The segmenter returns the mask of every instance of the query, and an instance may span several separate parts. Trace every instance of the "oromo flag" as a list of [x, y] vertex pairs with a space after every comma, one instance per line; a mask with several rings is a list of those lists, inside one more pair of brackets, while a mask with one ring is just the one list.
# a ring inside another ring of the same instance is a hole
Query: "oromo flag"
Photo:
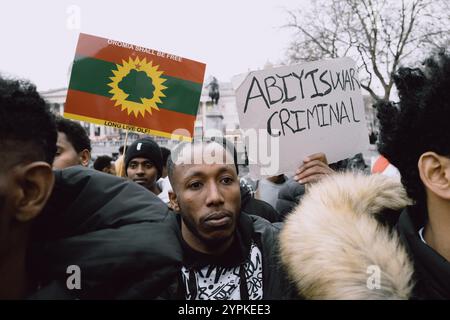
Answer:
[[[81, 33], [78, 41], [64, 112], [64, 116], [68, 118], [121, 128], [143, 133], [178, 139], [189, 140], [193, 137], [195, 123], [203, 82], [206, 65], [202, 63], [161, 52], [125, 43]], [[173, 131], [185, 128], [185, 132], [172, 137]]]

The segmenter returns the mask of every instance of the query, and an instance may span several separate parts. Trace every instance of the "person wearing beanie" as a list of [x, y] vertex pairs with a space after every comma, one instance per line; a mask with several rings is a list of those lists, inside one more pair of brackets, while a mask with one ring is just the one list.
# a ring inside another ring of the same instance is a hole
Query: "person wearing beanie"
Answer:
[[162, 191], [157, 182], [162, 175], [163, 161], [160, 147], [158, 145], [153, 139], [146, 137], [137, 140], [126, 149], [125, 158], [125, 170], [127, 178], [139, 184], [155, 194], [155, 195], [159, 195]]

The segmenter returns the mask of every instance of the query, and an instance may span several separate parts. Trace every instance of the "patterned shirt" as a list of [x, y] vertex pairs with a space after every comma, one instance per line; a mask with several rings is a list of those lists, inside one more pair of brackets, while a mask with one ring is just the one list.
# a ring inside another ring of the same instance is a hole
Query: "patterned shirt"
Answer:
[[[201, 268], [192, 268], [182, 267], [182, 278], [186, 294], [185, 298], [189, 300], [239, 300], [246, 296], [251, 300], [261, 300], [263, 296], [262, 257], [261, 252], [255, 243], [251, 243], [250, 253], [245, 262], [239, 265], [231, 267], [226, 267], [214, 265], [207, 265]], [[240, 290], [247, 290], [244, 294]]]

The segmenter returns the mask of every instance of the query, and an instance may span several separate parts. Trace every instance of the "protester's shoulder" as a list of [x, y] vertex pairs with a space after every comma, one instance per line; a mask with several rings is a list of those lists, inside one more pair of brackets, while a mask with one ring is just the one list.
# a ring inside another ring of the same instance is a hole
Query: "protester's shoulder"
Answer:
[[[89, 195], [89, 193], [95, 193], [99, 201], [103, 201], [109, 197], [113, 198], [120, 195], [132, 198], [134, 201], [139, 200], [138, 203], [145, 204], [152, 204], [164, 207], [163, 203], [159, 199], [158, 197], [141, 186], [121, 177], [118, 177], [91, 169], [80, 166], [75, 166], [60, 170], [55, 170], [56, 184], [56, 192], [60, 191], [77, 190], [81, 192], [85, 195]], [[131, 203], [133, 201], [127, 201], [127, 203]], [[57, 196], [61, 196], [61, 194], [57, 194]]]
[[[167, 214], [165, 219], [154, 222], [145, 221], [138, 223], [129, 223], [116, 228], [105, 228], [86, 233], [78, 233], [69, 237], [50, 239], [33, 239], [33, 243], [28, 254], [27, 261], [32, 268], [33, 278], [38, 279], [43, 285], [41, 289], [28, 298], [33, 299], [52, 299], [57, 296], [67, 300], [75, 298], [86, 299], [134, 298], [151, 297], [157, 295], [163, 283], [169, 278], [175, 277], [182, 263], [182, 250], [179, 231], [176, 224], [175, 214]], [[64, 287], [58, 285], [59, 278], [55, 276], [64, 273], [68, 265], [78, 265], [82, 271], [82, 291], [64, 293]], [[111, 259], [115, 260], [111, 267]]]
[[262, 217], [254, 215], [250, 215], [251, 218], [253, 223], [254, 231], [257, 233], [274, 233], [278, 234], [281, 229], [284, 223], [278, 222], [273, 223]]
[[279, 212], [280, 220], [284, 220], [287, 214], [293, 210], [297, 204], [301, 201], [301, 197], [305, 194], [305, 187], [301, 184], [290, 178], [287, 182], [279, 192], [278, 197], [276, 204], [276, 210]]
[[158, 221], [164, 218], [168, 212], [168, 208], [158, 197], [139, 185], [130, 182], [124, 179], [79, 166], [55, 171], [55, 186], [51, 196], [41, 215], [37, 219], [36, 223], [42, 227], [38, 230], [48, 230], [51, 226], [61, 236], [66, 236], [88, 232], [111, 227], [117, 228], [131, 223], [150, 222]]
[[55, 177], [55, 182], [57, 185], [72, 186], [84, 186], [89, 184], [87, 183], [92, 183], [92, 187], [96, 186], [100, 187], [102, 185], [106, 183], [119, 183], [125, 180], [124, 179], [89, 168], [84, 167], [79, 165], [63, 169], [54, 171]]
[[249, 214], [261, 217], [271, 222], [276, 222], [280, 220], [278, 212], [268, 203], [262, 200], [251, 197], [245, 202], [242, 206], [243, 211]]

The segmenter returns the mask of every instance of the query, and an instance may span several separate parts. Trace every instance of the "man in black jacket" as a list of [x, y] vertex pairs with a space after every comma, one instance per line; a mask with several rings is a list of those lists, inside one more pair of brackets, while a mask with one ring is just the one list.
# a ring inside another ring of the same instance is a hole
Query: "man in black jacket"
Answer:
[[[164, 219], [168, 211], [167, 206], [154, 195], [138, 185], [113, 176], [104, 174], [77, 166], [53, 173], [52, 166], [56, 151], [57, 132], [54, 118], [32, 84], [24, 81], [11, 81], [0, 78], [0, 200], [0, 299], [40, 298], [49, 299], [96, 298], [119, 298], [130, 294], [134, 286], [143, 282], [150, 283], [152, 289], [157, 290], [159, 284], [165, 281], [164, 276], [153, 272], [156, 268], [177, 271], [177, 250], [165, 237], [173, 238], [172, 234], [162, 225], [155, 223]], [[76, 276], [71, 270], [80, 271], [78, 280], [74, 279], [75, 287], [67, 284], [70, 276]], [[156, 246], [149, 246], [149, 234], [162, 242]]]
[[[241, 213], [241, 203], [240, 186], [233, 154], [233, 148], [213, 141], [179, 145], [173, 152], [168, 162], [168, 169], [173, 191], [170, 195], [172, 208], [177, 212], [172, 214], [167, 219], [177, 232], [182, 250], [182, 265], [170, 288], [161, 295], [167, 298], [183, 298], [195, 300], [236, 299], [282, 299], [290, 296], [283, 270], [279, 264], [277, 238], [279, 227], [261, 218]], [[208, 155], [214, 155], [214, 163], [204, 158]]]
[[56, 151], [56, 128], [53, 117], [45, 107], [45, 102], [38, 94], [35, 87], [29, 83], [22, 81], [12, 81], [0, 78], [0, 222], [0, 299], [17, 299], [26, 296], [29, 292], [30, 284], [28, 280], [25, 261], [28, 247], [28, 241], [31, 223], [44, 207], [51, 193], [54, 181], [51, 165]]
[[[196, 264], [212, 258], [197, 251], [196, 245], [189, 255], [190, 241], [183, 241], [180, 216], [169, 212], [167, 206], [152, 193], [132, 182], [77, 166], [54, 172], [51, 166], [55, 155], [57, 133], [54, 119], [43, 100], [30, 83], [0, 80], [0, 178], [0, 299], [38, 299], [173, 298], [195, 297], [179, 280]], [[233, 181], [232, 203], [218, 204], [216, 199], [206, 223], [230, 246], [219, 246], [229, 254], [222, 257], [229, 266], [226, 271], [239, 269], [238, 278], [233, 279], [236, 286], [243, 278], [242, 291], [215, 293], [214, 298], [229, 297], [228, 293], [240, 298], [280, 298], [286, 294], [286, 286], [282, 286], [282, 274], [276, 261], [276, 235], [279, 229], [263, 219], [240, 214], [240, 195], [236, 172], [227, 166], [226, 176], [217, 183], [227, 187]], [[204, 198], [196, 197], [195, 201], [202, 209]], [[179, 204], [184, 207], [186, 202], [180, 199]], [[233, 227], [223, 229], [224, 225]], [[174, 171], [182, 170], [177, 166]]]

